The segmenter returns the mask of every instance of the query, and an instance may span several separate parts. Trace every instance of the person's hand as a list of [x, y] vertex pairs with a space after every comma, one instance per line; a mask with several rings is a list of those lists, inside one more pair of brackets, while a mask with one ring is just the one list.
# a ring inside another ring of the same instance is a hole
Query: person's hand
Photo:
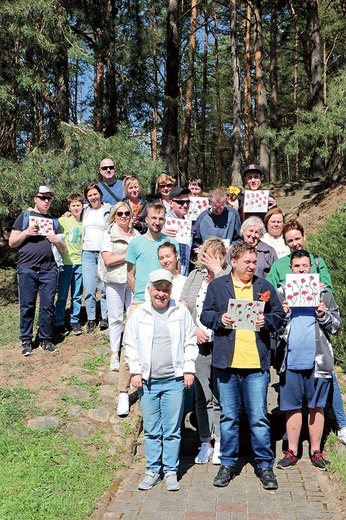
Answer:
[[256, 320], [255, 325], [260, 328], [264, 326], [265, 322], [265, 318], [263, 313], [261, 313], [257, 316]]
[[26, 231], [26, 236], [37, 236], [39, 231], [39, 226], [37, 225], [32, 225], [27, 228], [26, 227], [25, 233]]
[[195, 248], [194, 247], [193, 252], [198, 255], [200, 251], [201, 246]]
[[209, 251], [207, 250], [199, 255], [200, 260], [203, 264], [208, 270], [214, 272], [214, 276], [222, 270], [222, 266], [221, 262], [220, 255], [215, 255]]
[[176, 236], [178, 230], [174, 229], [168, 229], [164, 228], [162, 231], [162, 233], [173, 238]]
[[136, 374], [131, 377], [131, 385], [135, 388], [140, 389], [138, 388], [142, 388], [142, 375], [140, 374]]
[[62, 242], [61, 238], [60, 238], [55, 234], [50, 234], [52, 235], [47, 235], [46, 238], [49, 242], [56, 245], [58, 243]]
[[286, 314], [287, 315], [291, 313], [291, 307], [290, 309], [288, 300], [284, 300], [282, 304], [283, 309]]
[[68, 218], [72, 217], [72, 213], [70, 211], [66, 211], [66, 212], [62, 214], [62, 217], [66, 217]]
[[185, 388], [191, 388], [192, 385], [194, 381], [194, 374], [190, 373], [184, 373], [184, 384]]
[[268, 210], [273, 209], [271, 208], [277, 207], [277, 203], [275, 198], [270, 196], [268, 198]]
[[318, 306], [317, 306], [315, 311], [318, 318], [322, 318], [324, 316], [326, 309], [326, 307], [322, 300], [320, 299]]
[[221, 321], [223, 326], [225, 327], [230, 325], [235, 322], [234, 321], [230, 315], [226, 313], [225, 312], [222, 316]]
[[207, 342], [210, 341], [210, 337], [208, 333], [203, 329], [199, 327], [196, 327], [197, 344], [199, 345]]

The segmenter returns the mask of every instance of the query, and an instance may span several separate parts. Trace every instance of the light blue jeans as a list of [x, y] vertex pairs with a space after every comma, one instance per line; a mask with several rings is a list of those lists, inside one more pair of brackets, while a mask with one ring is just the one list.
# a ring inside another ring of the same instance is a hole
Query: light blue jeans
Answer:
[[346, 418], [344, 410], [342, 397], [339, 386], [337, 378], [335, 373], [333, 370], [332, 375], [332, 407], [335, 417], [338, 429], [346, 427]]
[[239, 450], [239, 417], [243, 402], [249, 423], [252, 448], [256, 464], [258, 469], [267, 468], [272, 468], [274, 463], [274, 456], [271, 445], [269, 420], [267, 414], [267, 395], [269, 380], [269, 372], [260, 370], [230, 369], [221, 369], [215, 368], [221, 409], [220, 432], [221, 430], [220, 455], [221, 464], [227, 466], [234, 466], [238, 460]]
[[[98, 284], [98, 277], [97, 272], [99, 251], [82, 251], [82, 271], [83, 277], [84, 297], [87, 316], [89, 321], [96, 321], [96, 296]], [[101, 297], [100, 303], [101, 305], [101, 314], [102, 318], [107, 318], [108, 316], [106, 297], [103, 281], [100, 283]]]
[[69, 289], [71, 288], [70, 319], [70, 324], [77, 324], [79, 320], [81, 308], [83, 287], [82, 280], [82, 265], [64, 265], [63, 271], [59, 272], [58, 293], [55, 310], [55, 326], [61, 326], [65, 325], [65, 312]]
[[159, 473], [162, 466], [164, 474], [168, 471], [177, 471], [179, 463], [179, 455], [181, 436], [181, 424], [183, 416], [184, 400], [184, 386], [183, 377], [172, 377], [160, 379], [151, 379], [147, 381], [143, 381], [143, 385], [139, 392], [140, 405], [143, 417], [145, 446], [145, 453], [147, 461], [146, 468], [152, 472]]

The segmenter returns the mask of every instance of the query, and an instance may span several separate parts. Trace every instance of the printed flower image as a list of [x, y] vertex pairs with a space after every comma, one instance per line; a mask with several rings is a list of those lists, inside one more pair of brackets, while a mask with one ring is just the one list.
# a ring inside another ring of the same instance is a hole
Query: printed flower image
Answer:
[[256, 322], [258, 315], [263, 314], [265, 302], [253, 301], [238, 300], [230, 299], [229, 301], [227, 313], [232, 317], [233, 323], [229, 328], [238, 329], [257, 330], [256, 326]]
[[306, 275], [292, 274], [288, 274], [286, 277], [286, 299], [288, 300], [291, 307], [305, 307], [303, 306], [313, 307], [317, 306], [319, 302], [319, 274], [311, 274], [307, 280]]
[[263, 213], [268, 211], [268, 206], [269, 190], [245, 190], [244, 203], [244, 211], [247, 213], [252, 212], [256, 212]]
[[195, 221], [201, 213], [205, 210], [209, 208], [209, 201], [207, 197], [190, 197], [190, 206], [188, 212], [186, 216], [186, 220], [193, 221]]

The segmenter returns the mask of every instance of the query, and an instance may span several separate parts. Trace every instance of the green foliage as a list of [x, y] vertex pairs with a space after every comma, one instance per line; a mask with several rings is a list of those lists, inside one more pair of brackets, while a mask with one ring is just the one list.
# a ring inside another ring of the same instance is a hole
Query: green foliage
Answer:
[[[41, 520], [80, 520], [89, 517], [100, 495], [110, 484], [118, 465], [117, 458], [103, 450], [94, 449], [92, 456], [87, 450], [83, 443], [75, 441], [71, 436], [57, 430], [33, 431], [24, 425], [23, 420], [27, 415], [36, 412], [35, 393], [23, 388], [10, 389], [0, 388], [0, 453], [1, 489], [0, 518], [11, 520], [26, 520], [30, 519]], [[99, 445], [104, 447], [106, 441], [99, 439]]]
[[45, 150], [38, 148], [18, 162], [12, 162], [4, 159], [0, 160], [0, 170], [2, 177], [2, 181], [0, 189], [0, 215], [8, 215], [13, 217], [33, 204], [33, 193], [39, 184], [50, 184], [55, 194], [51, 210], [53, 214], [59, 215], [66, 210], [66, 198], [73, 192], [83, 193], [84, 188], [88, 182], [97, 181], [99, 164], [103, 158], [109, 157], [114, 160], [116, 167], [116, 174], [118, 178], [122, 178], [126, 175], [137, 174], [141, 182], [143, 195], [149, 192], [151, 183], [155, 180], [162, 171], [162, 164], [159, 160], [155, 162], [150, 159], [148, 152], [135, 137], [131, 136], [129, 129], [125, 126], [120, 126], [117, 134], [106, 139], [86, 127], [62, 124], [61, 128], [64, 144], [60, 150], [51, 149]]
[[[346, 237], [345, 228], [346, 230], [346, 213], [343, 207], [331, 215], [320, 228], [316, 234], [308, 236], [308, 250], [313, 254], [321, 256], [325, 261], [332, 278], [336, 301], [339, 305], [342, 317], [346, 317], [346, 272], [345, 265]], [[346, 351], [345, 347], [346, 341], [346, 332], [344, 327], [337, 335], [331, 337], [336, 360], [341, 366], [344, 371], [346, 371]]]
[[335, 434], [330, 434], [328, 438], [327, 444], [328, 450], [328, 459], [332, 464], [333, 469], [336, 471], [343, 484], [346, 486], [346, 450], [340, 448], [340, 442]]

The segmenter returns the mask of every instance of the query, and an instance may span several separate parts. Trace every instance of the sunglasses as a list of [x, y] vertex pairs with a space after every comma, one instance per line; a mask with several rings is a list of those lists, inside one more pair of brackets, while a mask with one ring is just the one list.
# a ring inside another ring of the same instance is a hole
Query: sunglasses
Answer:
[[52, 197], [44, 196], [36, 195], [36, 197], [42, 200], [46, 200], [50, 202], [52, 199]]
[[130, 215], [130, 211], [126, 210], [128, 211], [121, 212], [123, 211], [119, 211], [115, 214], [120, 217], [124, 216], [129, 217]]
[[103, 166], [99, 168], [103, 171], [107, 171], [108, 169], [110, 170], [114, 170], [114, 165], [112, 166]]
[[190, 205], [190, 200], [179, 200], [173, 199], [171, 200], [181, 206], [186, 205], [184, 204], [189, 205]]
[[173, 183], [169, 183], [165, 184], [160, 184], [159, 187], [160, 189], [167, 188], [171, 188], [173, 187]]

